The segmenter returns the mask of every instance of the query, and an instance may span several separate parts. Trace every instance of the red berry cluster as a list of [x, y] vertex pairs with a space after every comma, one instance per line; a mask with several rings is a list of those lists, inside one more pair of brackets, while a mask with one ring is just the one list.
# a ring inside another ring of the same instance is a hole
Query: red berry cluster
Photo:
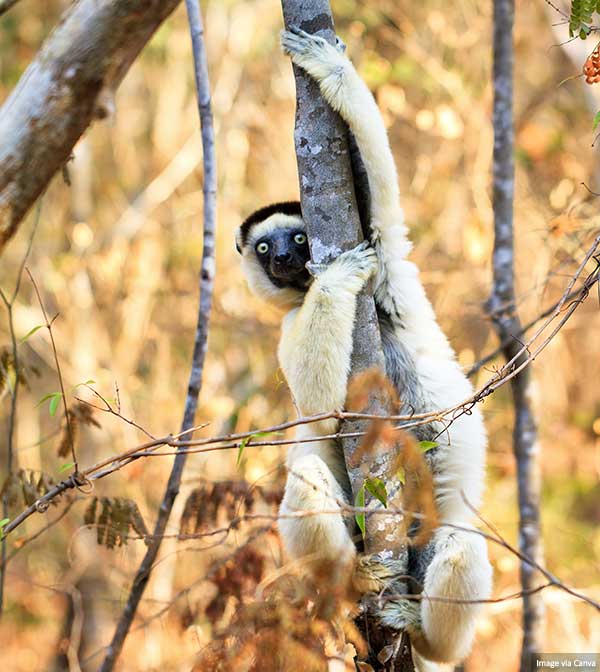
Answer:
[[600, 82], [600, 42], [588, 57], [585, 62], [583, 68], [583, 73], [585, 76], [586, 83], [591, 84]]

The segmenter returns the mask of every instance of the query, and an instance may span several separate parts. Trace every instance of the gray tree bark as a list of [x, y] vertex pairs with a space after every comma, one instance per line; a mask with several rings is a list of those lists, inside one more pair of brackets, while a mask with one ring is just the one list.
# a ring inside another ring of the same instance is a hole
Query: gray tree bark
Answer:
[[[353, 248], [364, 238], [357, 203], [347, 126], [322, 98], [317, 84], [299, 68], [294, 68], [297, 96], [295, 139], [303, 217], [307, 226], [312, 262], [316, 266], [330, 263], [343, 251]], [[355, 498], [363, 486], [366, 476], [379, 477], [386, 483], [389, 507], [401, 509], [401, 485], [391, 468], [393, 456], [390, 452], [360, 455], [361, 438], [345, 438], [342, 444], [351, 489]], [[351, 370], [351, 376], [372, 368], [385, 372], [378, 321], [372, 295], [366, 290], [358, 296]], [[366, 515], [365, 551], [394, 560], [401, 575], [406, 573], [408, 561], [401, 516]], [[413, 669], [409, 648], [406, 641], [398, 642], [398, 633], [382, 629], [374, 618], [367, 614], [365, 626], [371, 651], [369, 662], [375, 669], [401, 672]], [[285, 25], [298, 27], [310, 33], [317, 33], [333, 44], [336, 40], [329, 0], [282, 0]], [[367, 412], [384, 414], [389, 411], [385, 395], [377, 393], [372, 396]], [[365, 431], [367, 423], [363, 421], [345, 421], [341, 428], [342, 433]], [[395, 644], [398, 650], [384, 664], [376, 659], [382, 647]], [[365, 496], [365, 505], [370, 508], [381, 508], [381, 504], [367, 492]], [[364, 179], [355, 155], [355, 170], [358, 185], [364, 188]]]
[[[523, 348], [519, 336], [523, 331], [517, 311], [514, 281], [514, 241], [513, 218], [514, 183], [513, 78], [513, 44], [514, 0], [494, 0], [494, 64], [493, 68], [494, 90], [494, 116], [493, 200], [494, 218], [493, 285], [487, 308], [499, 337], [504, 355], [509, 362]], [[511, 380], [515, 417], [513, 448], [517, 464], [519, 512], [519, 548], [522, 553], [540, 563], [543, 557], [539, 515], [540, 485], [539, 445], [537, 439], [537, 430], [531, 402], [531, 367], [527, 367]], [[530, 592], [536, 585], [537, 570], [528, 563], [522, 562], [520, 568], [523, 593], [523, 638], [521, 658], [521, 672], [531, 669], [531, 657], [537, 652], [543, 651], [544, 609], [541, 593]], [[519, 366], [528, 356], [524, 352], [514, 365]]]
[[0, 110], [0, 255], [33, 203], [46, 188], [54, 174], [65, 165], [76, 142], [93, 120], [107, 115], [110, 111], [111, 97], [138, 54], [159, 26], [177, 6], [180, 0], [80, 0], [69, 7], [59, 23]]

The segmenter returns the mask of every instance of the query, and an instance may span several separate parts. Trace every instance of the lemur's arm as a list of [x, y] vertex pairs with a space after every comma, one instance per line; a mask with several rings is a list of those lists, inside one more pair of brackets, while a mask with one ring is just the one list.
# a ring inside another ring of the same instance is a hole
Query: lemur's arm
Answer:
[[362, 159], [368, 174], [373, 206], [379, 211], [373, 214], [377, 217], [387, 214], [397, 214], [400, 204], [396, 168], [381, 114], [371, 93], [348, 58], [338, 49], [319, 36], [312, 35], [300, 30], [292, 29], [282, 33], [281, 42], [283, 48], [291, 57], [294, 63], [303, 69], [318, 82], [323, 96], [349, 125], [356, 139]]
[[341, 409], [345, 401], [352, 348], [352, 338], [357, 295], [377, 267], [377, 258], [374, 250], [364, 243], [342, 254], [314, 280], [301, 307], [291, 312], [284, 320], [282, 337], [279, 348], [279, 359], [294, 398], [302, 414], [309, 415]]
[[376, 294], [378, 304], [386, 310], [392, 319], [401, 322], [405, 309], [401, 304], [406, 284], [401, 276], [398, 261], [404, 259], [411, 249], [400, 201], [396, 169], [385, 126], [375, 100], [347, 57], [321, 37], [293, 29], [282, 33], [281, 39], [282, 47], [291, 57], [294, 63], [302, 68], [318, 82], [323, 96], [348, 124], [354, 135], [367, 173], [371, 195], [371, 216], [372, 242], [376, 248], [379, 260]]

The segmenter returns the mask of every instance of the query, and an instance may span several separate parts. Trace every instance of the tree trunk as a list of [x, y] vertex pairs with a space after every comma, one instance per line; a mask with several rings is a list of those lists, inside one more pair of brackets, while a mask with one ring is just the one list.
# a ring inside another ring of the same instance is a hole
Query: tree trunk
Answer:
[[[354, 153], [354, 174], [347, 126], [322, 98], [317, 84], [300, 69], [295, 67], [297, 101], [295, 139], [303, 217], [306, 223], [313, 265], [328, 264], [343, 251], [353, 248], [364, 238], [355, 191], [355, 174], [358, 188], [362, 190], [361, 203], [368, 202], [368, 190], [358, 156]], [[377, 316], [373, 299], [368, 291], [363, 291], [358, 298], [350, 376], [374, 368], [384, 372], [385, 367]], [[347, 438], [342, 443], [351, 490], [354, 498], [364, 485], [366, 465], [367, 475], [380, 477], [386, 484], [389, 506], [401, 509], [401, 486], [389, 468], [393, 457], [390, 453], [357, 455], [362, 438]], [[409, 646], [399, 644], [397, 632], [385, 631], [368, 612], [363, 623], [370, 647], [369, 663], [377, 670], [409, 671], [413, 669]], [[370, 554], [384, 553], [396, 561], [402, 575], [406, 573], [407, 551], [400, 516], [366, 515], [365, 550]], [[317, 33], [334, 45], [335, 34], [328, 0], [281, 0], [286, 27], [298, 27], [310, 33]], [[385, 414], [388, 410], [385, 398], [376, 393], [371, 399], [367, 412]], [[400, 652], [383, 664], [376, 659], [382, 647], [396, 643]], [[363, 421], [344, 421], [341, 432], [365, 431], [367, 423]], [[365, 505], [373, 509], [381, 508], [381, 504], [366, 492]]]

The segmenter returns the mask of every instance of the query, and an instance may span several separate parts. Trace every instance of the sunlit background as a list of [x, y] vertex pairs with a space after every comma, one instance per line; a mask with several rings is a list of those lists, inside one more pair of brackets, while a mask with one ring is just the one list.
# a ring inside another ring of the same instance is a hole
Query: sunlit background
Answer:
[[[156, 436], [178, 431], [184, 403], [197, 308], [197, 277], [202, 241], [202, 164], [187, 22], [181, 7], [157, 33], [118, 90], [115, 117], [93, 126], [76, 147], [68, 169], [71, 186], [58, 174], [44, 197], [29, 264], [50, 314], [58, 314], [54, 327], [62, 372], [69, 389], [89, 379], [107, 399], [114, 399], [117, 382], [122, 412]], [[389, 130], [417, 262], [440, 321], [466, 369], [498, 345], [482, 306], [490, 291], [492, 234], [491, 175], [491, 3], [461, 0], [455, 3], [333, 0], [336, 25], [355, 63], [375, 94]], [[271, 426], [296, 416], [277, 366], [278, 316], [249, 296], [232, 238], [243, 217], [262, 204], [298, 197], [297, 176], [293, 146], [294, 84], [290, 63], [279, 53], [280, 5], [276, 0], [211, 0], [203, 3], [216, 130], [218, 165], [217, 277], [208, 353], [197, 420], [208, 423], [199, 437]], [[560, 296], [600, 225], [595, 191], [600, 189], [599, 157], [591, 124], [600, 102], [578, 73], [595, 40], [575, 46], [575, 63], [558, 44], [568, 37], [560, 17], [541, 0], [516, 3], [516, 262], [520, 316], [527, 323]], [[540, 427], [546, 566], [566, 582], [599, 598], [600, 506], [600, 352], [598, 296], [591, 296], [534, 364], [535, 405]], [[10, 562], [0, 658], [5, 669], [24, 671], [58, 669], [70, 617], [67, 596], [77, 590], [92, 617], [83, 632], [83, 659], [108, 643], [145, 547], [139, 540], [112, 551], [96, 545], [95, 533], [84, 526], [85, 497], [81, 496], [59, 524], [25, 545]], [[212, 625], [199, 614], [217, 589], [201, 579], [211, 561], [237, 546], [237, 532], [215, 549], [201, 552], [208, 542], [166, 540], [140, 609], [141, 623], [166, 606], [179, 591], [193, 584], [191, 591], [128, 638], [120, 670], [189, 670], [196, 654], [212, 637]], [[61, 420], [38, 400], [58, 388], [50, 341], [42, 329], [20, 346], [27, 386], [20, 394], [16, 432], [16, 468], [46, 472], [58, 481], [67, 458], [57, 456]], [[483, 512], [510, 541], [517, 541], [515, 464], [511, 451], [511, 396], [506, 386], [482, 405], [490, 438], [488, 491]], [[23, 0], [0, 20], [0, 101], [5, 100], [68, 2]], [[168, 532], [176, 535], [185, 500], [201, 479], [243, 478], [274, 490], [282, 485], [283, 448], [248, 448], [238, 468], [235, 450], [191, 456]], [[520, 600], [486, 606], [467, 671], [517, 669], [520, 644]], [[546, 591], [548, 651], [600, 651], [600, 620], [596, 611], [559, 591]], [[134, 498], [151, 528], [173, 458], [142, 459], [96, 484], [95, 496]], [[141, 443], [146, 437], [133, 426], [98, 411], [99, 428], [83, 427], [77, 450], [83, 466]], [[0, 287], [10, 292], [35, 219], [32, 212], [0, 261]], [[492, 544], [496, 597], [518, 591], [518, 560]], [[43, 320], [27, 277], [14, 310], [18, 338]], [[9, 541], [9, 553], [60, 513], [55, 507], [28, 520]], [[272, 535], [263, 540], [273, 568], [282, 563], [278, 541]], [[11, 399], [7, 393], [0, 402], [1, 436], [6, 436]], [[0, 319], [0, 349], [10, 345], [5, 311]], [[474, 382], [483, 383], [499, 360], [479, 372]], [[97, 669], [101, 653], [82, 667]], [[5, 465], [6, 445], [0, 442], [0, 457]], [[83, 387], [72, 393], [91, 399]]]

